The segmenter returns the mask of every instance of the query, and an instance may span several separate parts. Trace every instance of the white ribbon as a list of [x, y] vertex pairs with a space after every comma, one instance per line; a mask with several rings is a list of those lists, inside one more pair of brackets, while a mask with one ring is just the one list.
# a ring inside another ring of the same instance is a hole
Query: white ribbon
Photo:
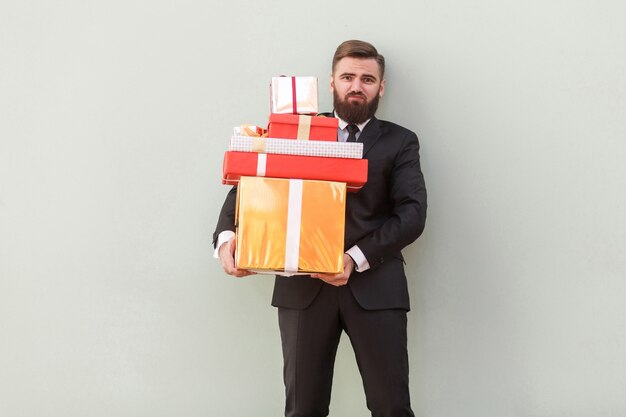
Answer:
[[286, 274], [292, 275], [298, 272], [299, 250], [302, 204], [303, 181], [299, 179], [289, 179], [289, 186], [288, 208], [287, 221], [286, 246], [284, 269]]
[[267, 154], [263, 153], [259, 153], [257, 157], [257, 171], [256, 176], [261, 177], [265, 177], [266, 173], [267, 158]]

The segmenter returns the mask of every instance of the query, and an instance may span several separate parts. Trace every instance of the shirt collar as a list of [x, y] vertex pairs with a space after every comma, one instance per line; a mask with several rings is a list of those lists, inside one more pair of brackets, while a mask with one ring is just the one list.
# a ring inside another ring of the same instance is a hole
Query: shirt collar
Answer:
[[[338, 119], [338, 126], [341, 130], [345, 130], [348, 124], [347, 122], [337, 116], [336, 110], [334, 113], [334, 117]], [[371, 118], [360, 124], [357, 124], [357, 128], [358, 127], [360, 132], [362, 132], [364, 128], [369, 122]]]

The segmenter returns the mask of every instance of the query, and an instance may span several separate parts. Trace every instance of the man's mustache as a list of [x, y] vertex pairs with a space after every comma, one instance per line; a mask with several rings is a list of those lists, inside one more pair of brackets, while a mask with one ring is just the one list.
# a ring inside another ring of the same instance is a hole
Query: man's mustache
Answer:
[[351, 92], [346, 95], [346, 99], [352, 97], [362, 97], [363, 99], [367, 99], [367, 98], [363, 93], [357, 92]]

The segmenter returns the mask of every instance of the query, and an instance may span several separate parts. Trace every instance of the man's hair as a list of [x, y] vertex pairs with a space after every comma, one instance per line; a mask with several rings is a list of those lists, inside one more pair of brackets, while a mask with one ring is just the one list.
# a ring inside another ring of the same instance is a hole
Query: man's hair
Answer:
[[334, 73], [336, 65], [340, 60], [346, 57], [349, 57], [365, 59], [371, 58], [375, 59], [379, 66], [380, 70], [381, 81], [384, 77], [385, 65], [385, 59], [376, 49], [373, 45], [367, 42], [358, 40], [348, 40], [339, 45], [333, 57], [332, 66], [332, 72]]

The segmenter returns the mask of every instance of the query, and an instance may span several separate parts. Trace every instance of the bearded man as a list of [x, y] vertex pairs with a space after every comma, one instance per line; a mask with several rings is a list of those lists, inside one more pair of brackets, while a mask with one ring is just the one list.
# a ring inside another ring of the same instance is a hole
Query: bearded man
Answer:
[[[393, 123], [380, 120], [374, 116], [385, 89], [385, 60], [371, 43], [351, 39], [339, 45], [333, 57], [330, 87], [334, 100], [334, 112], [326, 115], [339, 118], [338, 141], [362, 141], [364, 156], [368, 161], [368, 181], [358, 193], [348, 193], [346, 203], [344, 272], [336, 275], [322, 274], [276, 278], [272, 303], [277, 308], [283, 350], [286, 396], [285, 417], [328, 417], [335, 356], [341, 335], [345, 330], [353, 348], [365, 391], [367, 406], [374, 417], [414, 417], [410, 404], [407, 341], [407, 313], [410, 307], [402, 250], [420, 236], [424, 229], [426, 216], [426, 190], [420, 164], [418, 139], [414, 132]], [[214, 236], [214, 244], [225, 272], [234, 276], [244, 276], [249, 273], [234, 267], [234, 229], [233, 218], [235, 192], [231, 192], [224, 204]]]

